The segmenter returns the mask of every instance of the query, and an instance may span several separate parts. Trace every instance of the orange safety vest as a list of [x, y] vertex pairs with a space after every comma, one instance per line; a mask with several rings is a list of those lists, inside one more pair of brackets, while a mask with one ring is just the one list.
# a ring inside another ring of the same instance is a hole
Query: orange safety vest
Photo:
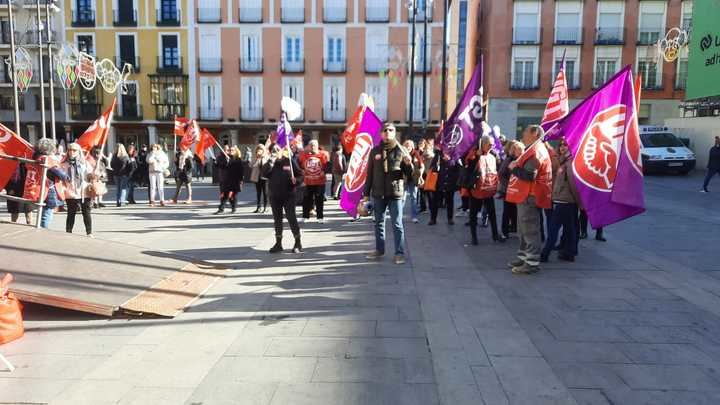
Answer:
[[493, 197], [497, 191], [499, 180], [497, 172], [497, 165], [495, 156], [489, 153], [487, 153], [479, 157], [477, 164], [477, 169], [480, 174], [477, 180], [476, 187], [471, 192], [472, 197], [478, 199], [484, 199]]
[[538, 142], [518, 159], [517, 166], [522, 168], [529, 159], [534, 158], [538, 161], [537, 175], [533, 181], [529, 181], [523, 180], [512, 174], [507, 187], [506, 201], [517, 204], [526, 202], [529, 196], [535, 197], [535, 205], [540, 208], [547, 209], [552, 208], [552, 164], [548, 150], [542, 142]]

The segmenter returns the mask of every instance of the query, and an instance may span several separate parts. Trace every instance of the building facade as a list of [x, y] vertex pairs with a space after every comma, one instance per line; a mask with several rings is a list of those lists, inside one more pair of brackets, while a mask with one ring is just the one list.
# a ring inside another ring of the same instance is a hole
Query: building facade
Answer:
[[[639, 114], [641, 124], [663, 124], [665, 119], [680, 116], [679, 106], [684, 97], [684, 90], [687, 77], [687, 54], [686, 49], [676, 62], [669, 63], [657, 58], [655, 43], [672, 27], [691, 28], [692, 0], [670, 0], [666, 1], [638, 0], [481, 0], [479, 4], [478, 30], [468, 30], [467, 44], [475, 44], [477, 53], [483, 53], [485, 62], [485, 89], [489, 98], [488, 117], [493, 124], [499, 124], [507, 134], [517, 134], [527, 124], [539, 123], [556, 74], [564, 53], [571, 108], [588, 96], [625, 65], [632, 65], [635, 72], [641, 74], [643, 91]], [[478, 59], [476, 54], [471, 60], [466, 60], [466, 70]]]
[[[281, 96], [289, 96], [303, 105], [303, 114], [292, 126], [327, 145], [331, 144], [354, 111], [361, 91], [373, 95], [379, 118], [395, 122], [403, 132], [412, 111], [415, 128], [434, 131], [440, 120], [440, 80], [442, 32], [442, 3], [427, 2], [427, 23], [424, 3], [417, 3], [414, 105], [410, 107], [411, 13], [405, 2], [393, 0], [73, 0], [65, 4], [65, 40], [99, 59], [109, 58], [119, 65], [130, 63], [134, 68], [127, 94], [117, 93], [118, 103], [109, 143], [111, 147], [117, 142], [143, 144], [158, 142], [172, 143], [172, 124], [174, 115], [196, 118], [222, 142], [250, 145], [263, 140], [277, 126]], [[68, 125], [71, 138], [78, 137], [114, 98], [99, 87], [94, 91], [75, 89], [68, 93]]]

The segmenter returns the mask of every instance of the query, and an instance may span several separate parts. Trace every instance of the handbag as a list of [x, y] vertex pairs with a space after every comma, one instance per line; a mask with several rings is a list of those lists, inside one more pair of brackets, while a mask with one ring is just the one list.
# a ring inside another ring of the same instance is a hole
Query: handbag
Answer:
[[13, 294], [8, 292], [8, 286], [13, 278], [10, 274], [6, 274], [4, 278], [0, 281], [0, 345], [13, 341], [23, 336], [24, 330], [22, 315], [22, 304]]
[[163, 175], [165, 178], [169, 178], [171, 175], [171, 173], [169, 169], [164, 169], [163, 174]]
[[426, 191], [433, 191], [433, 192], [437, 190], [437, 183], [439, 174], [436, 170], [432, 170], [427, 173], [427, 175], [425, 181], [424, 188], [422, 188]]

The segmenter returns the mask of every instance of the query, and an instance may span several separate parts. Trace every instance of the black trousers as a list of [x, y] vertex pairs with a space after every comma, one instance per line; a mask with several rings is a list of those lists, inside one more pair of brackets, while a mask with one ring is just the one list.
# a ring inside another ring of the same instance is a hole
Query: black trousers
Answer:
[[447, 211], [447, 215], [448, 221], [453, 220], [454, 208], [454, 191], [438, 191], [434, 192], [430, 201], [431, 218], [432, 222], [437, 220], [438, 210], [444, 201]]
[[310, 218], [310, 211], [315, 204], [317, 217], [319, 219], [323, 219], [323, 213], [325, 194], [325, 185], [308, 185], [305, 189], [303, 200], [303, 218], [307, 219]]
[[67, 208], [66, 229], [67, 232], [72, 234], [75, 222], [75, 217], [78, 210], [81, 210], [86, 232], [88, 235], [92, 234], [91, 202], [91, 198], [86, 198], [82, 200], [78, 199], [66, 199]]
[[267, 180], [263, 179], [260, 179], [255, 183], [256, 187], [256, 192], [257, 208], [261, 208], [260, 207], [262, 197], [263, 208], [267, 207], [268, 198], [266, 184]]
[[296, 215], [295, 194], [291, 194], [285, 199], [281, 199], [271, 198], [270, 200], [274, 223], [275, 231], [275, 235], [277, 239], [281, 239], [283, 232], [283, 210], [293, 235], [296, 239], [300, 237], [300, 231]]
[[484, 208], [486, 213], [488, 214], [493, 240], [499, 239], [494, 198], [491, 197], [483, 199], [477, 199], [471, 196], [469, 203], [469, 224], [473, 243], [477, 243], [477, 217], [479, 212]]
[[[585, 212], [586, 211], [581, 210], [579, 214], [579, 234], [583, 235], [587, 235], [588, 223], [588, 218]], [[603, 237], [603, 228], [601, 227], [597, 229], [596, 230], [596, 238], [600, 238]]]
[[503, 203], [503, 210], [501, 224], [501, 229], [504, 236], [508, 236], [510, 232], [517, 233], [517, 208], [516, 204], [505, 201]]
[[469, 197], [461, 197], [461, 206], [462, 210], [466, 211], [469, 210], [470, 205], [470, 201], [471, 197], [467, 196]]
[[228, 192], [221, 192], [221, 195], [219, 210], [224, 210], [226, 202], [229, 200], [232, 209], [235, 210], [236, 208], [236, 192], [232, 191]]
[[422, 212], [426, 211], [428, 209], [429, 201], [432, 195], [431, 192], [427, 192], [424, 190], [419, 190], [420, 210]]

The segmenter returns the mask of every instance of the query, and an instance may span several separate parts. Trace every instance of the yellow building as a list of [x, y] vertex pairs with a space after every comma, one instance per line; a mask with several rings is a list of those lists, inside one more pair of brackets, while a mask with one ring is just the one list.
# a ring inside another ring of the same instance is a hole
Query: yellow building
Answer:
[[109, 59], [120, 69], [126, 62], [134, 68], [125, 86], [125, 94], [119, 89], [117, 94], [106, 94], [98, 81], [94, 90], [88, 91], [78, 86], [69, 93], [66, 124], [73, 137], [79, 136], [93, 120], [111, 105], [113, 98], [117, 96], [117, 106], [108, 143], [110, 149], [118, 142], [140, 146], [158, 142], [172, 144], [172, 132], [174, 115], [183, 116], [188, 112], [190, 96], [188, 82], [188, 73], [193, 56], [188, 48], [188, 18], [182, 6], [187, 3], [179, 0], [72, 0], [64, 3], [65, 41], [73, 44], [81, 51], [95, 56], [96, 60]]

